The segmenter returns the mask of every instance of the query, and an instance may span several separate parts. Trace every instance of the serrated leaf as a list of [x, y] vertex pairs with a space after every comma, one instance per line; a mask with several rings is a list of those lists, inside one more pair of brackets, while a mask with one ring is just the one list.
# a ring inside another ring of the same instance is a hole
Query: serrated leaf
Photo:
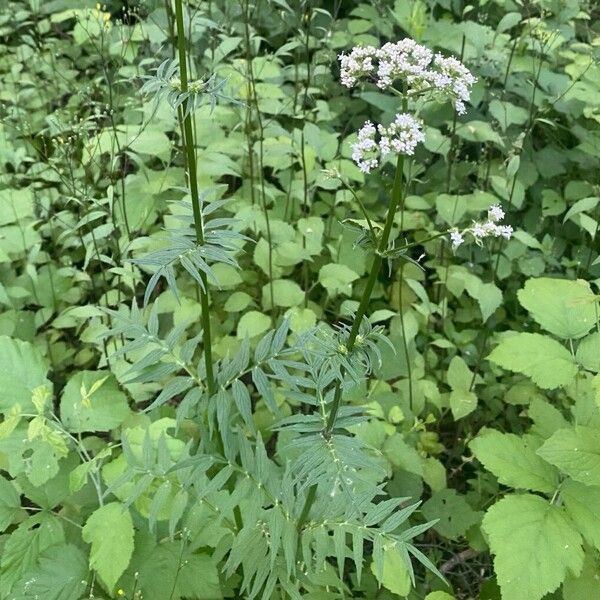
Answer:
[[0, 532], [2, 532], [12, 523], [14, 518], [19, 512], [21, 504], [19, 495], [13, 483], [0, 475]]
[[52, 386], [46, 377], [48, 366], [38, 349], [30, 343], [0, 335], [0, 410], [8, 409], [18, 403], [23, 411], [35, 410], [31, 400], [33, 390], [43, 385], [52, 391]]
[[82, 371], [72, 376], [65, 387], [61, 399], [61, 418], [66, 428], [72, 432], [97, 431], [108, 431], [120, 425], [130, 412], [125, 394], [121, 391], [114, 376], [103, 371]]
[[568, 480], [561, 486], [560, 494], [568, 514], [588, 543], [600, 550], [600, 514], [597, 509], [600, 507], [600, 486], [587, 486], [572, 480]]
[[469, 528], [479, 522], [482, 514], [473, 510], [464, 497], [460, 495], [453, 489], [447, 489], [434, 493], [432, 497], [423, 504], [422, 509], [423, 514], [427, 520], [438, 520], [432, 527], [445, 537], [456, 540], [465, 534]]
[[40, 554], [51, 546], [64, 542], [64, 533], [58, 518], [46, 513], [41, 513], [25, 520], [7, 539], [3, 549], [0, 564], [0, 597], [5, 598], [11, 590], [14, 584], [20, 580], [24, 573], [34, 566]]
[[597, 314], [595, 304], [595, 297], [588, 282], [581, 280], [572, 281], [563, 279], [546, 278], [528, 279], [523, 289], [518, 292], [518, 299], [521, 304], [543, 328], [558, 337], [565, 339], [577, 339], [587, 334], [597, 321]]
[[545, 389], [552, 389], [569, 384], [576, 374], [578, 369], [573, 357], [568, 350], [555, 340], [539, 334], [521, 333], [504, 338], [500, 343], [491, 353], [488, 357], [489, 360], [506, 369], [527, 375], [531, 378], [536, 385]]
[[595, 373], [600, 373], [600, 332], [594, 332], [581, 340], [577, 348], [576, 355], [577, 361], [586, 369]]
[[11, 594], [11, 600], [33, 600], [37, 598], [47, 600], [81, 600], [84, 596], [87, 586], [88, 573], [86, 557], [80, 549], [73, 545], [67, 544], [65, 545], [53, 545], [39, 555], [36, 565], [27, 570], [20, 581], [16, 583]]
[[539, 456], [555, 466], [575, 480], [587, 485], [600, 485], [600, 437], [597, 429], [582, 426], [559, 429], [542, 445], [538, 451]]
[[82, 536], [85, 542], [91, 544], [89, 561], [90, 567], [94, 569], [108, 588], [112, 591], [116, 583], [127, 567], [131, 558], [134, 547], [134, 533], [133, 524], [129, 510], [122, 503], [113, 502], [100, 507], [91, 514], [82, 530]]
[[558, 482], [558, 472], [554, 467], [542, 459], [536, 452], [540, 444], [532, 437], [522, 437], [512, 434], [504, 434], [493, 430], [489, 430], [475, 438], [469, 445], [472, 452], [481, 463], [499, 479], [500, 483], [519, 489], [533, 490], [547, 493], [551, 493], [556, 489]]
[[582, 569], [584, 556], [581, 536], [572, 526], [560, 508], [538, 496], [526, 494], [506, 496], [490, 508], [484, 518], [482, 526], [489, 539], [491, 551], [494, 555], [494, 566], [503, 597], [513, 600], [538, 600], [548, 593], [556, 590], [569, 573], [577, 575]]

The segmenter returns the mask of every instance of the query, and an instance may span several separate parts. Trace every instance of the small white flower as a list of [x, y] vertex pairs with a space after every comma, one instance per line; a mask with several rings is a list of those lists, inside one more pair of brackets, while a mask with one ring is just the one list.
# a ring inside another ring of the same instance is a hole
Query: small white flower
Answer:
[[465, 240], [462, 234], [457, 229], [450, 231], [450, 238], [451, 238], [453, 250], [457, 248], [465, 242]]
[[482, 239], [488, 235], [489, 229], [485, 225], [480, 223], [474, 222], [473, 226], [470, 230], [473, 236], [477, 239]]
[[[365, 122], [362, 128], [358, 131], [357, 140], [352, 146], [352, 158], [363, 173], [368, 173], [379, 165], [380, 158], [394, 152], [407, 155], [412, 155], [418, 143], [423, 142], [425, 138], [422, 128], [422, 122], [408, 113], [399, 113], [388, 127], [380, 125], [376, 127], [369, 121]], [[378, 133], [380, 141], [375, 141]]]
[[501, 220], [505, 217], [505, 213], [502, 208], [498, 205], [492, 205], [488, 210], [488, 217], [490, 221], [496, 222]]
[[341, 81], [343, 85], [349, 88], [353, 87], [357, 82], [359, 78], [370, 75], [375, 68], [372, 61], [376, 54], [377, 50], [371, 46], [358, 46], [353, 48], [349, 55], [341, 53], [338, 58], [341, 66]]
[[507, 240], [511, 238], [513, 233], [513, 229], [512, 226], [508, 225], [501, 225], [503, 226], [499, 226], [500, 234], [503, 237]]
[[388, 42], [378, 49], [372, 46], [360, 46], [353, 48], [349, 54], [339, 54], [341, 69], [341, 81], [344, 86], [351, 88], [363, 77], [374, 81], [380, 89], [387, 89], [397, 81], [402, 80], [406, 93], [424, 92], [435, 98], [452, 100], [458, 113], [463, 115], [466, 110], [465, 102], [469, 101], [472, 87], [476, 80], [469, 70], [455, 57], [445, 57], [440, 54], [434, 55], [432, 51], [409, 38], [405, 38], [397, 42]]

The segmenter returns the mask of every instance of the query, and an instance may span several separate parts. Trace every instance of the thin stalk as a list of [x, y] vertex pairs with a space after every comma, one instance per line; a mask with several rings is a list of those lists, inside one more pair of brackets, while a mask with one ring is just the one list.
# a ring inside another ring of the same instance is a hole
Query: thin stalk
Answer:
[[248, 96], [251, 100], [247, 112], [246, 128], [251, 175], [251, 189], [252, 201], [254, 205], [254, 187], [253, 142], [251, 134], [252, 109], [254, 109], [259, 134], [258, 141], [259, 145], [258, 162], [260, 188], [261, 208], [265, 219], [266, 237], [268, 248], [268, 278], [269, 294], [271, 306], [270, 313], [272, 325], [275, 326], [275, 309], [273, 275], [273, 245], [269, 212], [266, 199], [264, 167], [264, 127], [259, 105], [253, 66], [250, 27], [250, 2], [246, 0], [244, 6], [244, 24], [248, 85]]
[[[373, 261], [368, 279], [354, 319], [346, 345], [349, 353], [353, 348], [359, 331], [360, 325], [368, 307], [371, 295], [379, 274], [383, 259], [383, 254], [387, 248], [396, 212], [399, 206], [403, 205], [404, 193], [402, 182], [404, 163], [404, 155], [400, 154], [398, 158], [392, 193], [391, 201], [383, 231]], [[324, 433], [325, 436], [329, 436], [333, 430], [339, 409], [341, 397], [341, 384], [339, 380], [336, 384], [332, 406]]]
[[[195, 149], [191, 115], [187, 110], [187, 102], [183, 103], [183, 111], [185, 116], [183, 120], [184, 132], [183, 144], [186, 156], [188, 181], [190, 185], [196, 240], [199, 245], [204, 245], [204, 227], [198, 188]], [[213, 395], [216, 389], [212, 361], [212, 341], [209, 308], [209, 297], [207, 277], [203, 271], [199, 273], [204, 288], [200, 290], [200, 296], [204, 357], [209, 395]], [[181, 87], [183, 94], [188, 91], [187, 59], [182, 0], [175, 0], [178, 50]]]
[[[368, 307], [372, 292], [380, 271], [383, 259], [383, 253], [387, 248], [394, 220], [398, 207], [403, 208], [405, 190], [402, 184], [404, 163], [404, 155], [400, 154], [397, 163], [390, 204], [383, 231], [373, 261], [368, 279], [360, 301], [346, 345], [348, 352], [351, 352], [355, 344], [356, 338], [360, 329], [360, 325]], [[338, 379], [335, 387], [332, 405], [323, 434], [325, 438], [329, 438], [334, 428], [341, 401], [341, 383]], [[316, 497], [316, 486], [312, 486], [308, 491], [302, 511], [297, 526], [300, 531], [306, 521]], [[342, 377], [346, 374], [342, 368]]]
[[403, 280], [405, 264], [403, 262], [400, 268], [399, 287], [399, 305], [401, 313], [401, 330], [403, 349], [404, 350], [407, 368], [408, 387], [409, 405], [410, 409], [413, 410], [413, 397], [412, 368], [409, 354], [408, 339], [407, 341], [405, 319], [402, 303], [403, 305]]

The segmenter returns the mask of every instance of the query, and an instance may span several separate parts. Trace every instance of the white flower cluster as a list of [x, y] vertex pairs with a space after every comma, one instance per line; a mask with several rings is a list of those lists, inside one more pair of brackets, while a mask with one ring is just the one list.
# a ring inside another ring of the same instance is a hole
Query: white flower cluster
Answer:
[[504, 218], [505, 213], [499, 205], [493, 205], [488, 210], [488, 220], [485, 222], [473, 222], [472, 227], [462, 230], [454, 229], [450, 231], [450, 236], [453, 249], [457, 248], [465, 242], [465, 235], [470, 234], [474, 239], [476, 243], [481, 244], [483, 239], [487, 237], [502, 237], [506, 239], [510, 239], [513, 232], [512, 226], [508, 225], [502, 225], [498, 223]]
[[[363, 173], [368, 173], [379, 165], [379, 159], [393, 152], [408, 155], [412, 155], [418, 143], [423, 142], [425, 138], [420, 121], [408, 113], [399, 113], [387, 128], [380, 125], [376, 127], [368, 120], [358, 132], [358, 139], [352, 146], [352, 158], [357, 164]], [[379, 141], [375, 140], [379, 133]]]
[[374, 79], [377, 86], [382, 89], [392, 86], [395, 80], [404, 80], [407, 93], [425, 92], [445, 98], [449, 97], [453, 100], [457, 112], [462, 115], [465, 111], [465, 104], [470, 98], [470, 90], [476, 79], [460, 61], [452, 57], [447, 58], [439, 54], [434, 55], [432, 51], [408, 38], [393, 43], [387, 43], [380, 49], [370, 46], [361, 46], [353, 48], [349, 55], [341, 54], [339, 58], [341, 65], [341, 83], [350, 89], [363, 77]]

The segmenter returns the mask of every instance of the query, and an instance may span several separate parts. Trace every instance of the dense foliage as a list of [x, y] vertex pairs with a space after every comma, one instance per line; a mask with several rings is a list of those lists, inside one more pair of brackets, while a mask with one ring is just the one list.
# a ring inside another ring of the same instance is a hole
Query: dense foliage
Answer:
[[[146, 0], [142, 1], [0, 0], [0, 600], [111, 598], [155, 600], [398, 598], [437, 600], [591, 600], [597, 597], [600, 563], [600, 10], [595, 0], [370, 0]], [[431, 70], [422, 75], [369, 81], [369, 62], [351, 73], [356, 56], [389, 61], [405, 37]], [[444, 80], [450, 65], [460, 73], [461, 89]]]

